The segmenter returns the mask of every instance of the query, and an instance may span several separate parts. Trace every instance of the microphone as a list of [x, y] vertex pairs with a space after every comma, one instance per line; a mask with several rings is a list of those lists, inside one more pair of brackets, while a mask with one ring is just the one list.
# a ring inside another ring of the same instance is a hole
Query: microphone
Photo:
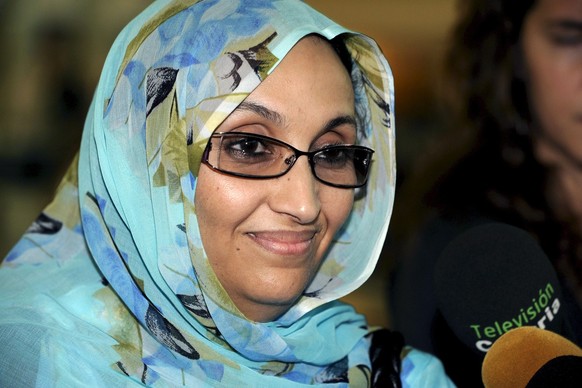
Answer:
[[495, 223], [487, 223], [472, 228], [462, 233], [447, 246], [439, 257], [435, 269], [435, 292], [439, 310], [445, 322], [456, 338], [476, 355], [477, 362], [481, 362], [495, 341], [509, 330], [524, 326], [534, 326], [552, 331], [568, 337], [569, 331], [565, 317], [566, 313], [558, 278], [549, 260], [534, 239], [525, 231], [507, 224]]
[[496, 340], [509, 330], [524, 326], [534, 326], [549, 330], [571, 339], [572, 335], [567, 318], [567, 303], [563, 296], [557, 275], [550, 261], [533, 238], [523, 230], [503, 223], [487, 223], [468, 229], [449, 243], [439, 257], [435, 265], [434, 278], [438, 312], [432, 326], [432, 336], [436, 354], [442, 361], [448, 374], [458, 386], [478, 387], [482, 385], [481, 374], [483, 359]]
[[525, 326], [510, 330], [497, 340], [487, 353], [483, 361], [482, 372], [483, 383], [486, 388], [509, 388], [524, 387], [528, 388], [547, 387], [558, 387], [562, 388], [579, 387], [582, 383], [582, 349], [570, 341], [555, 333], [532, 326]]

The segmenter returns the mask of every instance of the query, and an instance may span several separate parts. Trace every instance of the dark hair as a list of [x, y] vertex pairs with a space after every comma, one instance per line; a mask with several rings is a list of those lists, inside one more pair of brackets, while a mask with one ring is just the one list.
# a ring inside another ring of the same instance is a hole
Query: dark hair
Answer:
[[456, 115], [460, 122], [469, 123], [479, 131], [484, 131], [488, 128], [496, 128], [501, 131], [512, 131], [516, 129], [524, 133], [524, 126], [529, 124], [530, 120], [527, 100], [520, 40], [522, 25], [525, 17], [534, 4], [534, 0], [465, 0], [459, 2], [459, 19], [453, 30], [445, 61], [446, 77], [453, 100]]
[[340, 59], [343, 65], [346, 69], [349, 75], [351, 74], [353, 65], [351, 56], [345, 44], [344, 37], [340, 35], [340, 36], [333, 38], [330, 43], [336, 52]]
[[[461, 161], [441, 181], [437, 190], [427, 197], [436, 204], [451, 201], [456, 204], [472, 201], [471, 205], [516, 223], [528, 224], [532, 222], [541, 222], [547, 210], [543, 194], [544, 178], [543, 170], [533, 155], [531, 132], [532, 128], [520, 39], [524, 19], [534, 4], [535, 0], [464, 0], [459, 2], [460, 17], [452, 32], [451, 43], [445, 58], [445, 96], [453, 118], [451, 131], [457, 132], [452, 137], [460, 142]], [[475, 192], [468, 196], [459, 191], [459, 182], [473, 186], [481, 192], [480, 203], [474, 203]]]

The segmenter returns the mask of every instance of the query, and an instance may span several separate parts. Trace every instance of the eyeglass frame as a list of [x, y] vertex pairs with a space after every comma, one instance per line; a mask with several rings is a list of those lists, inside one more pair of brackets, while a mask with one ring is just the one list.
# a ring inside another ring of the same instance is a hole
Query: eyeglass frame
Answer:
[[[203, 153], [201, 162], [208, 166], [213, 170], [228, 175], [243, 178], [260, 180], [273, 179], [283, 176], [289, 172], [301, 156], [307, 156], [311, 171], [316, 180], [322, 183], [332, 187], [348, 189], [354, 189], [364, 186], [368, 180], [372, 156], [375, 151], [368, 147], [352, 144], [331, 145], [312, 151], [302, 151], [287, 143], [275, 138], [259, 134], [244, 132], [234, 132], [216, 132], [211, 135]], [[224, 170], [214, 166], [208, 161], [211, 148], [211, 138], [223, 138], [224, 135], [233, 135], [250, 136], [269, 141], [283, 146], [293, 151], [293, 155], [294, 159], [288, 164], [290, 166], [282, 172], [274, 175], [259, 176], [255, 175], [251, 175]], [[367, 168], [364, 181], [360, 184], [356, 185], [344, 185], [331, 183], [324, 180], [316, 174], [315, 169], [316, 164], [313, 160], [314, 156], [329, 149], [339, 149], [337, 148], [352, 149], [356, 149], [368, 152], [367, 164]]]

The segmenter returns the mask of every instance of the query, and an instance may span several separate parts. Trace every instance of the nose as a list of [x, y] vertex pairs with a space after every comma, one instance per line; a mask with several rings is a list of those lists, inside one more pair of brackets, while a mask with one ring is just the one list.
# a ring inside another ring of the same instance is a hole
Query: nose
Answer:
[[271, 182], [276, 187], [275, 194], [271, 196], [270, 203], [272, 209], [277, 212], [289, 215], [301, 224], [307, 224], [316, 220], [321, 210], [321, 204], [319, 194], [320, 183], [316, 179], [311, 170], [307, 157], [299, 157], [295, 162], [290, 170], [284, 175]]

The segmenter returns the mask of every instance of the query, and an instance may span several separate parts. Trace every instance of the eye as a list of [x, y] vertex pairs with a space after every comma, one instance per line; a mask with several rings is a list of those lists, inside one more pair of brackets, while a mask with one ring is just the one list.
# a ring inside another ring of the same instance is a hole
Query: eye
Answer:
[[280, 145], [265, 138], [257, 136], [242, 134], [237, 134], [230, 136], [225, 136], [222, 143], [220, 159], [224, 162], [235, 163], [239, 165], [246, 164], [251, 164], [255, 165], [263, 163], [273, 164], [273, 162], [282, 158], [285, 151]]
[[348, 148], [344, 146], [328, 146], [315, 154], [313, 159], [315, 163], [321, 167], [328, 168], [341, 168], [345, 166], [353, 159], [353, 152]]
[[582, 44], [582, 21], [566, 19], [565, 20], [561, 20], [553, 24], [548, 30], [548, 36], [552, 43], [558, 46], [576, 46]]
[[232, 138], [227, 138], [223, 143], [223, 151], [232, 158], [241, 159], [249, 159], [261, 157], [265, 157], [269, 154], [269, 150], [261, 140], [251, 137], [234, 137]]
[[575, 33], [556, 33], [551, 35], [551, 40], [555, 45], [562, 46], [576, 46], [582, 43], [582, 35]]

